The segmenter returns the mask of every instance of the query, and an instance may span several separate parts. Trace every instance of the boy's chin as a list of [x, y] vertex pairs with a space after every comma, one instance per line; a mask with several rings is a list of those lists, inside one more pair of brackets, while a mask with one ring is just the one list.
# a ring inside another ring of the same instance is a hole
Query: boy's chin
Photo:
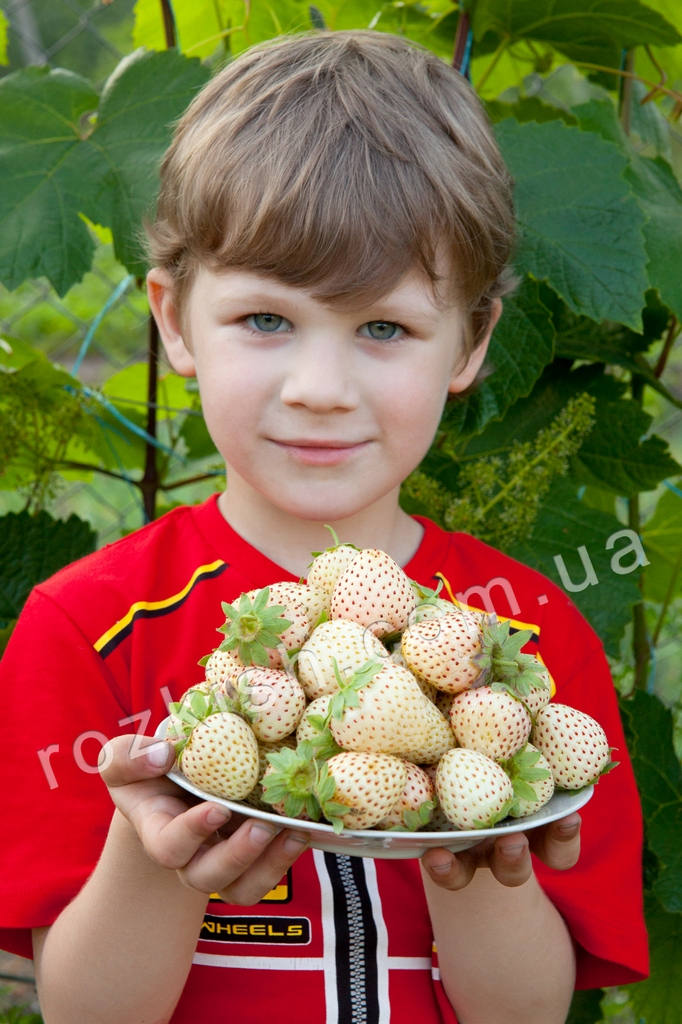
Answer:
[[[335, 498], [329, 495], [316, 496], [312, 493], [305, 501], [298, 497], [289, 501], [279, 501], [276, 506], [283, 518], [310, 523], [311, 525], [340, 523], [374, 516], [378, 510], [378, 506], [384, 506], [386, 515], [389, 513], [389, 503], [385, 497], [376, 502], [367, 502], [362, 491], [351, 495]], [[395, 503], [390, 502], [391, 509]]]

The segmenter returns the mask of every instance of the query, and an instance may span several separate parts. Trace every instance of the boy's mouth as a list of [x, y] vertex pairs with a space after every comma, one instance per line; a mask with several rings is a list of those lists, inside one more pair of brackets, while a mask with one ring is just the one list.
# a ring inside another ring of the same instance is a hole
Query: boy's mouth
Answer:
[[307, 465], [331, 466], [342, 463], [363, 449], [369, 443], [365, 441], [358, 442], [334, 440], [296, 439], [274, 442], [280, 447], [295, 461]]

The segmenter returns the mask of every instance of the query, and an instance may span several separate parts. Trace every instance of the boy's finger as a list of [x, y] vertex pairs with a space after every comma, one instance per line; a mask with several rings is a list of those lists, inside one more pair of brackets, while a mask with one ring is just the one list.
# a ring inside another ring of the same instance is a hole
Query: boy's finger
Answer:
[[184, 883], [205, 892], [219, 892], [225, 901], [240, 905], [251, 905], [261, 899], [282, 877], [307, 846], [308, 838], [304, 833], [276, 830], [262, 822], [251, 820], [243, 823], [229, 839], [199, 850], [196, 856], [179, 873]]
[[520, 833], [498, 838], [489, 856], [489, 866], [497, 881], [504, 885], [513, 887], [525, 883], [530, 877], [533, 871], [528, 841], [525, 835]]
[[210, 840], [215, 841], [216, 830], [225, 825], [230, 816], [230, 811], [210, 802], [202, 802], [179, 813], [179, 802], [173, 797], [160, 795], [137, 803], [130, 811], [130, 819], [138, 834], [147, 853], [159, 864], [170, 869], [180, 869], [190, 862], [200, 848]]
[[426, 852], [422, 858], [422, 866], [434, 882], [441, 887], [454, 891], [464, 888], [471, 880], [476, 869], [476, 861], [469, 851], [465, 850], [456, 855], [442, 847]]
[[111, 739], [102, 747], [98, 763], [99, 772], [106, 785], [111, 788], [165, 774], [173, 763], [174, 757], [173, 747], [168, 741], [136, 735], [123, 735]]

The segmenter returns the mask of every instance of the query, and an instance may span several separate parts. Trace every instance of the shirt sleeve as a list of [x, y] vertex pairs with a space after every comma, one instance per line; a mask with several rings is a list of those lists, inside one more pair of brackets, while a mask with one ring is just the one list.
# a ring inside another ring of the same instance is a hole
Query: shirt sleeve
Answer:
[[30, 596], [12, 634], [0, 666], [0, 689], [4, 710], [0, 730], [4, 765], [0, 780], [0, 792], [5, 840], [0, 846], [0, 947], [24, 956], [32, 957], [31, 928], [51, 924], [88, 878], [99, 857], [114, 807], [96, 768], [102, 743], [122, 730], [120, 722], [127, 714], [105, 665], [88, 640], [52, 598], [37, 588]]
[[567, 872], [554, 871], [536, 861], [536, 871], [539, 881], [567, 923], [577, 947], [577, 988], [605, 987], [640, 981], [648, 975], [648, 944], [643, 912], [642, 883], [642, 852], [643, 832], [641, 810], [635, 779], [625, 741], [615, 689], [600, 640], [566, 595], [557, 590], [553, 596], [541, 631], [540, 652], [557, 686], [554, 701], [568, 704], [594, 717], [604, 727], [617, 767], [599, 779], [592, 798], [582, 810], [581, 852], [578, 864]]

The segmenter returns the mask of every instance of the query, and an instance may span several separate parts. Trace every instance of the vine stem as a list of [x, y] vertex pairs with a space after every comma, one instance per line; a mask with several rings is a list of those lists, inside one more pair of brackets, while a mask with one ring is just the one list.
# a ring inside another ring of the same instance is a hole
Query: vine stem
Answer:
[[160, 0], [166, 47], [170, 49], [177, 47], [177, 36], [174, 12], [173, 11], [171, 0]]
[[657, 379], [661, 378], [665, 369], [666, 365], [674, 344], [679, 332], [679, 324], [677, 318], [673, 316], [667, 332], [663, 347], [660, 354], [653, 372]]
[[[632, 644], [634, 667], [634, 688], [645, 689], [648, 681], [651, 652], [651, 643], [647, 630], [645, 611], [642, 588], [642, 576], [637, 583], [640, 594], [640, 599], [633, 607], [633, 639]], [[628, 526], [634, 533], [639, 534], [641, 513], [639, 493], [635, 493], [627, 500], [628, 518]], [[631, 391], [633, 400], [640, 406], [642, 405], [644, 389], [644, 381], [640, 376], [634, 375], [631, 382]]]
[[[147, 408], [146, 423], [145, 427], [147, 435], [152, 438], [157, 439], [158, 368], [159, 348], [159, 334], [156, 322], [150, 312], [148, 323], [147, 365], [148, 369], [146, 402]], [[157, 495], [161, 485], [156, 446], [148, 440], [145, 444], [145, 461], [143, 475], [138, 485], [141, 489], [145, 520], [149, 522], [155, 519]], [[171, 50], [177, 46], [177, 36], [174, 13], [171, 0], [160, 0], [161, 11], [166, 47]]]
[[468, 11], [460, 11], [459, 18], [457, 24], [453, 50], [452, 66], [459, 72], [463, 72], [463, 66], [466, 49], [467, 38], [470, 25], [470, 16]]
[[622, 86], [620, 101], [621, 108], [620, 110], [621, 124], [626, 135], [630, 135], [633, 95], [634, 77], [632, 73], [634, 64], [634, 55], [631, 49], [625, 56], [624, 70], [629, 73], [621, 80]]
[[[145, 428], [147, 435], [156, 439], [157, 433], [158, 366], [159, 348], [159, 332], [155, 319], [149, 314], [148, 347], [147, 413]], [[156, 498], [160, 484], [160, 477], [157, 459], [157, 448], [150, 442], [145, 442], [145, 462], [143, 475], [139, 485], [142, 493], [145, 517], [148, 523], [155, 518], [156, 508]]]

